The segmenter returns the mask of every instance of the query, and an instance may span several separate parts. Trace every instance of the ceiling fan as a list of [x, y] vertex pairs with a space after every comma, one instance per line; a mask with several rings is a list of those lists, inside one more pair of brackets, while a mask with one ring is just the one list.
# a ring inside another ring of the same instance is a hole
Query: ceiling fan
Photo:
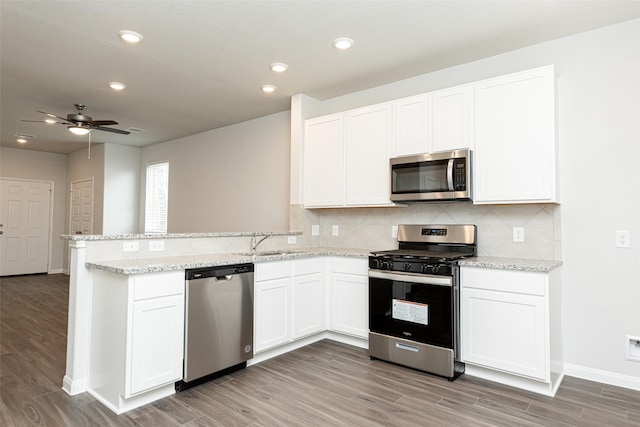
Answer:
[[89, 116], [82, 114], [87, 105], [81, 104], [74, 104], [78, 113], [68, 114], [66, 118], [65, 118], [42, 111], [37, 111], [52, 118], [38, 121], [34, 120], [21, 120], [24, 122], [38, 122], [52, 124], [59, 124], [66, 125], [69, 131], [77, 135], [87, 135], [92, 129], [126, 135], [130, 135], [129, 131], [106, 127], [106, 125], [117, 125], [118, 122], [111, 120], [94, 120]]

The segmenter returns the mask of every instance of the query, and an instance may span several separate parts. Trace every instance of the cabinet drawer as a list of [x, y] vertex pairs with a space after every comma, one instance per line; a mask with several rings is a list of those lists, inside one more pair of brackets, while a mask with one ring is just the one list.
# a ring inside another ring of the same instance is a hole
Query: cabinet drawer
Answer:
[[255, 266], [255, 280], [258, 281], [271, 280], [281, 278], [286, 278], [290, 277], [291, 273], [292, 265], [291, 261], [278, 261], [274, 262], [258, 263]]
[[134, 300], [139, 300], [179, 294], [184, 293], [185, 281], [185, 275], [184, 270], [178, 270], [169, 272], [144, 274], [132, 276], [133, 284], [133, 296]]
[[542, 273], [502, 270], [463, 267], [461, 270], [461, 285], [465, 288], [473, 288], [498, 291], [516, 293], [545, 296], [546, 275]]
[[335, 273], [355, 274], [360, 275], [368, 275], [368, 259], [363, 259], [335, 257], [336, 258], [332, 258], [332, 271]]
[[324, 268], [325, 258], [310, 258], [308, 259], [302, 259], [293, 261], [293, 276], [297, 276], [309, 274], [320, 273], [324, 272]]

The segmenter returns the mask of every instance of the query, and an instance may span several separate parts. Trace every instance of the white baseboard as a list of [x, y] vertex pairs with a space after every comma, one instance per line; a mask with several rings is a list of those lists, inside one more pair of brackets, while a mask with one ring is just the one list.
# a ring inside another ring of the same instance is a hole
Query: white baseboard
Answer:
[[53, 270], [49, 270], [47, 274], [63, 274], [64, 272], [64, 270], [62, 269], [51, 269]]
[[67, 394], [72, 395], [76, 395], [87, 391], [87, 383], [86, 379], [73, 380], [69, 377], [66, 374], [63, 378], [63, 384], [62, 388]]
[[565, 375], [570, 376], [606, 384], [630, 389], [640, 391], [640, 376], [636, 376], [624, 375], [602, 370], [573, 364], [565, 363], [564, 366]]

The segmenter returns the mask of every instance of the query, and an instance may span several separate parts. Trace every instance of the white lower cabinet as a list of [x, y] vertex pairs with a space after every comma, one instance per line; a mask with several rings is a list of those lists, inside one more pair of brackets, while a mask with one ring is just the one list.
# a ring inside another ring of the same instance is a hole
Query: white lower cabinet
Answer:
[[325, 330], [325, 297], [324, 260], [320, 258], [259, 263], [255, 266], [254, 305], [254, 348], [256, 353], [267, 350], [292, 341]]
[[474, 367], [484, 368], [480, 371], [489, 378], [547, 394], [555, 394], [556, 382], [562, 371], [562, 359], [559, 306], [560, 284], [556, 273], [517, 271], [462, 267], [461, 273], [461, 352], [463, 361], [468, 365], [467, 373], [474, 373]]
[[132, 309], [130, 361], [129, 390], [129, 396], [167, 383], [171, 383], [181, 379], [183, 375], [182, 363], [183, 349], [184, 295], [180, 294], [134, 302]]
[[368, 290], [368, 260], [359, 259], [339, 258], [331, 258], [332, 269], [331, 282], [331, 330], [355, 336], [361, 338], [368, 338], [368, 301], [369, 297]]
[[185, 277], [184, 270], [147, 274], [125, 275], [96, 270], [92, 274], [92, 299], [89, 378], [88, 391], [116, 413], [124, 412], [174, 392], [174, 382], [183, 378]]

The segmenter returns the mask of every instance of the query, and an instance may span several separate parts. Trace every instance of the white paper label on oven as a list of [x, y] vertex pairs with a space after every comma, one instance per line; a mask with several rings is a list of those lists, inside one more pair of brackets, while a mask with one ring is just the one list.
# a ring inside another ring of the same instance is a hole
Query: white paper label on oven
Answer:
[[407, 321], [424, 325], [428, 325], [428, 304], [424, 304], [413, 302], [397, 299], [392, 299], [392, 318], [400, 320]]

